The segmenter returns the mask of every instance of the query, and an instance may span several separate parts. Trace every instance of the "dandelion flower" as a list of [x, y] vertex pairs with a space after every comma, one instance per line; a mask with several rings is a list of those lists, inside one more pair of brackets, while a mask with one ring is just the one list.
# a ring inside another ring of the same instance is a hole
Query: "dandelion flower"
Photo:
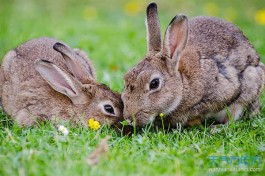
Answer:
[[62, 132], [64, 135], [65, 136], [67, 136], [69, 133], [68, 129], [64, 126], [63, 125], [59, 125], [58, 127], [58, 131]]
[[236, 9], [230, 7], [224, 10], [224, 11], [226, 15], [225, 14], [225, 19], [227, 19], [227, 20], [232, 22], [233, 21], [237, 18], [237, 13]]
[[88, 121], [88, 127], [94, 130], [98, 130], [100, 127], [101, 126], [100, 123], [92, 118], [91, 117]]
[[127, 15], [133, 15], [131, 16], [135, 15], [141, 11], [141, 7], [139, 3], [135, 2], [131, 2], [133, 1], [129, 2], [125, 5], [124, 10]]
[[159, 115], [162, 119], [165, 115], [163, 113], [160, 113]]
[[258, 24], [263, 25], [265, 25], [265, 9], [264, 9], [257, 11], [255, 15], [255, 20]]
[[219, 10], [218, 11], [218, 6], [214, 3], [207, 3], [204, 8], [204, 11], [209, 15], [216, 16], [217, 15]]
[[83, 13], [85, 18], [88, 19], [93, 19], [97, 17], [97, 9], [96, 8], [91, 6], [87, 6], [84, 10]]

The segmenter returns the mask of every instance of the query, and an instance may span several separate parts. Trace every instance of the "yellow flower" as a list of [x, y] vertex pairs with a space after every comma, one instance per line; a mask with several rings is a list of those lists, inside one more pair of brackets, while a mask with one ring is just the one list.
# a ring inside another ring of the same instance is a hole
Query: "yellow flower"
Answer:
[[236, 9], [230, 7], [226, 9], [224, 9], [225, 17], [225, 19], [232, 22], [237, 18], [237, 13]]
[[160, 113], [159, 115], [162, 119], [165, 115], [163, 113]]
[[216, 16], [218, 13], [218, 6], [214, 3], [207, 3], [204, 8], [204, 11], [209, 15]]
[[95, 119], [91, 118], [88, 120], [88, 127], [94, 130], [98, 130], [100, 127], [101, 126], [99, 122], [94, 120]]
[[141, 4], [140, 6], [139, 2], [135, 2], [131, 1], [127, 3], [124, 8], [124, 12], [128, 15], [135, 15], [141, 11]]
[[258, 24], [263, 25], [265, 25], [265, 9], [264, 9], [257, 11], [255, 15], [255, 20]]
[[83, 13], [85, 18], [89, 20], [89, 19], [93, 19], [97, 17], [97, 9], [96, 8], [91, 6], [88, 6], [84, 9]]

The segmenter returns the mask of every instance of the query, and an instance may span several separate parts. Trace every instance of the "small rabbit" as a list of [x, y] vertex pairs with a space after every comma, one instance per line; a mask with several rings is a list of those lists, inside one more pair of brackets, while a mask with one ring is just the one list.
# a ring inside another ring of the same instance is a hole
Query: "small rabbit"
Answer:
[[1, 74], [0, 90], [3, 106], [6, 113], [10, 115], [21, 126], [29, 126], [34, 125], [37, 121], [48, 120], [46, 119], [55, 120], [58, 118], [72, 121], [87, 126], [87, 122], [89, 118], [93, 118], [102, 124], [107, 123], [113, 125], [122, 121], [122, 114], [123, 104], [120, 95], [111, 91], [107, 86], [97, 83], [96, 78], [95, 70], [87, 56], [84, 52], [78, 49], [72, 49], [61, 42], [50, 38], [39, 38], [28, 41], [17, 48], [8, 52], [5, 56], [0, 70]]
[[136, 125], [142, 126], [150, 122], [158, 117], [160, 113], [165, 114], [165, 122], [173, 126], [179, 123], [184, 125], [191, 122], [208, 118], [213, 117], [217, 123], [226, 124], [229, 119], [228, 111], [235, 121], [240, 118], [247, 109], [251, 114], [259, 113], [259, 97], [262, 92], [264, 85], [264, 76], [265, 67], [261, 62], [258, 54], [248, 40], [238, 28], [231, 23], [219, 18], [201, 16], [193, 18], [189, 20], [185, 15], [178, 15], [173, 18], [166, 31], [163, 44], [161, 42], [160, 26], [157, 11], [157, 5], [154, 3], [150, 3], [147, 8], [147, 16], [146, 20], [147, 34], [148, 52], [144, 59], [136, 66], [127, 72], [125, 76], [125, 86], [122, 95], [122, 99], [124, 103], [124, 110], [123, 114], [124, 118], [131, 122], [135, 119]]

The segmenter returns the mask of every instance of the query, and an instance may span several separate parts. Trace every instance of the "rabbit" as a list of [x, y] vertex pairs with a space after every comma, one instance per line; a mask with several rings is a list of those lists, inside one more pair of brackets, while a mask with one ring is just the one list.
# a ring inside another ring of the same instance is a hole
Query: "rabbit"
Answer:
[[136, 125], [141, 127], [155, 120], [160, 119], [159, 114], [164, 118], [165, 124], [173, 126], [180, 124], [184, 125], [196, 123], [200, 120], [199, 124], [209, 118], [213, 118], [217, 124], [224, 124], [228, 123], [230, 118], [237, 120], [248, 110], [249, 114], [254, 114], [258, 113], [260, 104], [259, 99], [264, 86], [265, 67], [256, 51], [240, 30], [230, 22], [214, 17], [200, 16], [189, 19], [184, 15], [176, 15], [167, 27], [163, 43], [161, 41], [160, 27], [156, 3], [150, 3], [147, 7], [146, 12], [147, 44], [148, 52], [144, 59], [126, 73], [124, 77], [124, 89], [121, 96], [124, 104], [123, 116], [130, 123], [134, 122]]
[[62, 42], [51, 38], [44, 37], [30, 40], [15, 49], [8, 52], [4, 57], [0, 71], [1, 75], [0, 80], [1, 86], [0, 90], [3, 107], [5, 112], [11, 116], [21, 127], [28, 127], [34, 125], [38, 122], [48, 120], [55, 122], [59, 119], [68, 120], [86, 127], [89, 118], [93, 118], [103, 124], [107, 124], [114, 125], [123, 120], [122, 115], [123, 104], [121, 100], [120, 94], [111, 91], [110, 88], [97, 82], [95, 70], [88, 57], [84, 51], [77, 49], [72, 49]]

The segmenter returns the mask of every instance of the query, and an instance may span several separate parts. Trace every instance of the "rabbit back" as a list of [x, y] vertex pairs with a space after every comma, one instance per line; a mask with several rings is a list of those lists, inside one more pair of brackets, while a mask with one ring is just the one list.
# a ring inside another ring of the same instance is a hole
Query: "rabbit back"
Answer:
[[179, 70], [183, 78], [183, 98], [181, 104], [175, 112], [179, 118], [177, 119], [188, 119], [187, 116], [196, 116], [220, 111], [224, 108], [233, 104], [239, 104], [246, 108], [250, 107], [257, 102], [264, 86], [265, 72], [264, 66], [255, 50], [248, 40], [238, 28], [231, 23], [221, 19], [213, 17], [205, 17], [201, 16], [190, 19], [189, 24], [190, 27], [187, 45], [181, 56], [179, 64]]
[[247, 66], [256, 66], [260, 63], [260, 58], [256, 51], [244, 35], [240, 29], [233, 24], [227, 21], [214, 17], [210, 17], [200, 16], [192, 18], [189, 22], [190, 28], [189, 36], [188, 45], [196, 47], [200, 55], [200, 59], [214, 59], [217, 63], [227, 62], [234, 67], [239, 71], [244, 71]]
[[[22, 109], [25, 108], [30, 112], [39, 115], [43, 113], [47, 116], [54, 114], [62, 115], [62, 117], [69, 113], [61, 111], [65, 111], [72, 108], [67, 108], [67, 105], [71, 106], [70, 100], [66, 97], [61, 94], [59, 94], [48, 85], [45, 81], [37, 72], [34, 66], [34, 61], [38, 59], [42, 59], [46, 60], [51, 61], [61, 68], [68, 70], [64, 60], [61, 54], [53, 49], [53, 45], [58, 41], [54, 39], [48, 38], [37, 38], [24, 43], [15, 49], [8, 52], [6, 56], [4, 57], [2, 67], [4, 74], [4, 81], [3, 85], [2, 98], [3, 104], [5, 111], [13, 117]], [[60, 107], [63, 104], [65, 108]]]

